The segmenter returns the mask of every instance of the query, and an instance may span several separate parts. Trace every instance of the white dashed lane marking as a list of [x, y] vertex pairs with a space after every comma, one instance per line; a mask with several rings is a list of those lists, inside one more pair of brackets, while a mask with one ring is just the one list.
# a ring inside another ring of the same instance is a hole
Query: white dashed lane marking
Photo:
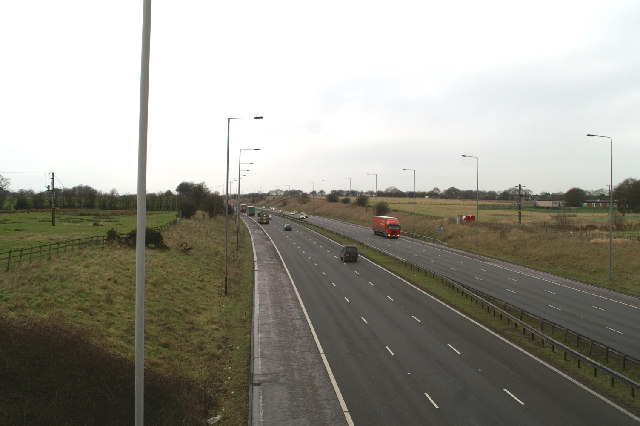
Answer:
[[430, 396], [428, 393], [424, 393], [424, 394], [426, 397], [431, 403], [434, 407], [434, 408], [438, 409], [439, 408], [438, 406]]

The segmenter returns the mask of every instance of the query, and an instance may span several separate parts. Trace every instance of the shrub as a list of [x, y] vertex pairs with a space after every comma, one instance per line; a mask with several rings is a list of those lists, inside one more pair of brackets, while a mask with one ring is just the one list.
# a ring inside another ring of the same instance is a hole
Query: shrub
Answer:
[[344, 204], [350, 204], [351, 201], [349, 197], [345, 197], [341, 199], [341, 202]]
[[356, 198], [355, 204], [362, 207], [366, 207], [368, 205], [369, 197], [363, 194], [362, 195], [358, 195]]
[[111, 229], [107, 231], [106, 238], [106, 242], [111, 242], [120, 243], [122, 239], [120, 235], [115, 229], [116, 228], [111, 228]]
[[374, 207], [375, 209], [375, 214], [378, 215], [382, 216], [388, 214], [391, 210], [389, 206], [386, 202], [382, 201], [377, 203], [376, 203]]
[[333, 192], [326, 196], [326, 200], [329, 202], [335, 203], [333, 202], [338, 202], [339, 198], [337, 194]]
[[197, 210], [197, 205], [193, 200], [184, 198], [180, 202], [179, 207], [181, 214], [181, 216], [187, 219], [192, 218], [195, 214]]
[[[163, 237], [161, 231], [157, 228], [151, 228], [147, 227], [145, 235], [145, 246], [149, 248], [164, 249], [168, 248], [164, 242]], [[135, 247], [136, 243], [137, 233], [135, 229], [125, 235], [125, 236], [122, 240], [123, 243], [130, 247]]]

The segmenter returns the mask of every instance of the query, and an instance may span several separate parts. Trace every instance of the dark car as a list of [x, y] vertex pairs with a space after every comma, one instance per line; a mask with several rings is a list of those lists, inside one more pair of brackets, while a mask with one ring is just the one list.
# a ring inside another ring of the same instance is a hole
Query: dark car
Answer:
[[340, 260], [344, 262], [349, 261], [357, 262], [358, 256], [358, 250], [356, 246], [345, 245], [347, 246], [343, 246], [340, 252]]
[[291, 231], [292, 229], [290, 224], [285, 224], [284, 226], [284, 230], [287, 231]]

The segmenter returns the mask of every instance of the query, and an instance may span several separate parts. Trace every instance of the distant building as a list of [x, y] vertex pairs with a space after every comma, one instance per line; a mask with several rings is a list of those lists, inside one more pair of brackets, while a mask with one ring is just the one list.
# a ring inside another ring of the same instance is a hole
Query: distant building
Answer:
[[[608, 199], [606, 200], [589, 200], [585, 201], [582, 205], [583, 208], [593, 208], [604, 207], [608, 208], [609, 206], [609, 201]], [[618, 201], [614, 199], [613, 204], [613, 208], [618, 208]]]
[[534, 203], [534, 207], [537, 208], [545, 208], [549, 209], [560, 208], [564, 207], [564, 202], [559, 200], [554, 201], [552, 200], [535, 200]]

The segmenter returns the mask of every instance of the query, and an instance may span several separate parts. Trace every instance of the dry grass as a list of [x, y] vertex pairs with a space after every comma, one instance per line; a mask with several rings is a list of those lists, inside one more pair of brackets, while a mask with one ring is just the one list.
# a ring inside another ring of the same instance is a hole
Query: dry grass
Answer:
[[[435, 216], [445, 216], [441, 219], [431, 219], [402, 212], [391, 212], [399, 219], [404, 231], [411, 231], [444, 241], [450, 246], [478, 253], [611, 289], [640, 297], [640, 243], [624, 240], [615, 240], [613, 251], [613, 281], [608, 280], [609, 260], [608, 238], [602, 242], [574, 236], [568, 233], [545, 232], [539, 228], [529, 227], [505, 227], [497, 229], [479, 223], [479, 245], [476, 245], [476, 232], [474, 224], [456, 225], [451, 213], [454, 211], [461, 212], [461, 206], [468, 209], [462, 212], [476, 214], [467, 210], [471, 207], [475, 208], [475, 201], [441, 200], [421, 200], [420, 206], [430, 206], [422, 211]], [[366, 208], [338, 203], [328, 203], [324, 198], [316, 197], [313, 202], [315, 214], [369, 226], [373, 212], [371, 207]], [[262, 204], [279, 208], [304, 210], [311, 214], [311, 203], [302, 206], [289, 200], [283, 204], [281, 199], [271, 199]], [[578, 215], [578, 219], [588, 221], [590, 216], [586, 213]], [[442, 226], [445, 231], [441, 234], [437, 233], [438, 226]], [[539, 214], [549, 215], [548, 211]]]

